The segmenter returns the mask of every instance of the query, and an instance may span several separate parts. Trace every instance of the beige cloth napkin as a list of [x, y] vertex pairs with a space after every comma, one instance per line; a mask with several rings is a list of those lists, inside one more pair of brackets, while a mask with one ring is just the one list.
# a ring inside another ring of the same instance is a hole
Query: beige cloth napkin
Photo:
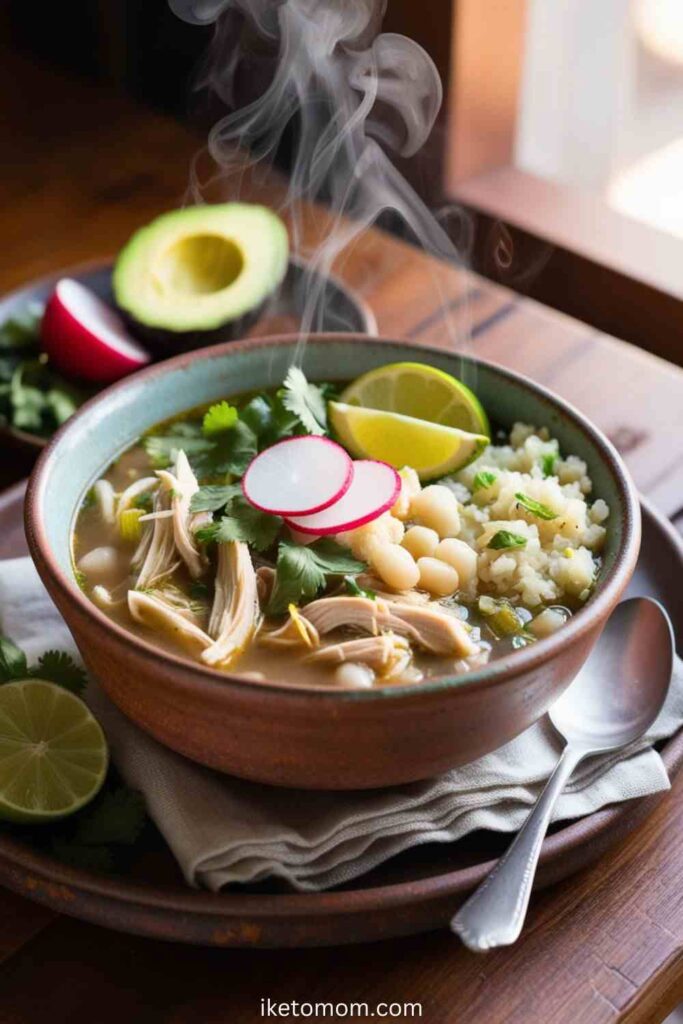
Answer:
[[[546, 721], [537, 724], [498, 751], [437, 778], [387, 790], [347, 793], [319, 793], [278, 789], [242, 781], [207, 770], [164, 748], [123, 717], [107, 698], [95, 681], [91, 681], [86, 698], [106, 731], [116, 765], [128, 784], [144, 793], [149, 813], [168, 842], [189, 884], [216, 890], [229, 883], [254, 881], [276, 875], [302, 891], [320, 891], [355, 878], [403, 850], [427, 842], [453, 842], [478, 829], [511, 832], [520, 826], [560, 754], [560, 742]], [[668, 789], [669, 781], [661, 758], [647, 743], [672, 735], [683, 723], [683, 672], [679, 663], [667, 703], [646, 741], [631, 751], [584, 764], [558, 802], [555, 819], [568, 819], [586, 815], [606, 805]], [[47, 648], [62, 648], [79, 657], [70, 634], [43, 587], [29, 558], [0, 562], [0, 628], [35, 659]]]

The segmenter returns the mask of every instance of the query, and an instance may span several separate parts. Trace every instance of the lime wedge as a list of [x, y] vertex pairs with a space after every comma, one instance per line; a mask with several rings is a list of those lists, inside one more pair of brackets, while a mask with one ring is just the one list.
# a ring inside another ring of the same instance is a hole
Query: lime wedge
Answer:
[[108, 749], [102, 729], [82, 700], [62, 687], [39, 679], [28, 679], [0, 685], [0, 818], [14, 822], [39, 823], [60, 819], [78, 810], [96, 795], [103, 783], [108, 765]]
[[349, 385], [340, 397], [340, 402], [395, 413], [490, 437], [490, 428], [486, 414], [475, 394], [463, 383], [447, 373], [426, 364], [410, 362], [403, 362], [383, 366], [364, 374]]
[[340, 402], [329, 402], [330, 421], [341, 443], [357, 458], [374, 459], [386, 462], [398, 469], [406, 465], [413, 466], [422, 480], [428, 480], [459, 470], [479, 456], [488, 443], [488, 438], [481, 434], [473, 434], [454, 427], [445, 426], [401, 414], [360, 407]]

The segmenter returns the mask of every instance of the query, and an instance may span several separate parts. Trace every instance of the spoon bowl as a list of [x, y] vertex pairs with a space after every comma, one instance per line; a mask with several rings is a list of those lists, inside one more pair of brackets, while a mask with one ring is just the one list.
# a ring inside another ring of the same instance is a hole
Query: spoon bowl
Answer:
[[666, 697], [672, 672], [675, 644], [671, 623], [665, 611], [659, 603], [649, 598], [634, 598], [621, 603], [610, 618], [598, 642], [577, 677], [551, 708], [549, 714], [554, 727], [574, 747], [586, 748], [595, 753], [617, 749], [628, 745], [643, 735], [657, 717]]

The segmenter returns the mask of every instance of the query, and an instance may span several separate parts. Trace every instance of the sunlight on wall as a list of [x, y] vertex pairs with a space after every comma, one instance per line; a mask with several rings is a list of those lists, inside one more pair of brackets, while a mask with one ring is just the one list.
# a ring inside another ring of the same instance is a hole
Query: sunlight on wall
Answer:
[[635, 12], [636, 30], [644, 46], [659, 58], [675, 63], [683, 63], [683, 3], [679, 0], [639, 0]]
[[683, 238], [683, 137], [649, 155], [615, 176], [609, 184], [607, 194], [608, 203], [620, 212]]

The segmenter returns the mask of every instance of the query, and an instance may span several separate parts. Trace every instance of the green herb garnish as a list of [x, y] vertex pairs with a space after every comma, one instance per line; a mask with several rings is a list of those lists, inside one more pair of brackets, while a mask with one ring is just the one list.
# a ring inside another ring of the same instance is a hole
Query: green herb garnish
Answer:
[[494, 472], [482, 470], [475, 475], [472, 486], [472, 493], [474, 494], [477, 490], [491, 486], [497, 478], [497, 474]]
[[543, 520], [548, 521], [553, 520], [557, 518], [557, 514], [547, 506], [529, 497], [521, 492], [516, 492], [515, 497], [519, 505], [535, 516]]
[[353, 596], [360, 597], [372, 600], [376, 600], [376, 592], [370, 589], [360, 587], [355, 578], [350, 575], [345, 575], [344, 580], [347, 592]]
[[24, 314], [10, 319], [0, 326], [0, 423], [44, 437], [49, 436], [70, 417], [87, 395], [68, 383], [50, 368], [47, 356], [41, 352], [40, 331], [43, 309], [33, 304]]
[[237, 494], [230, 500], [226, 513], [217, 521], [196, 531], [195, 536], [201, 541], [223, 543], [234, 541], [244, 541], [259, 551], [264, 551], [271, 547], [280, 531], [283, 522], [281, 518], [261, 511], [249, 504], [243, 496]]
[[323, 539], [306, 546], [283, 540], [279, 545], [275, 581], [267, 611], [270, 615], [283, 614], [291, 603], [298, 605], [304, 600], [313, 599], [326, 584], [328, 576], [354, 576], [366, 570], [366, 565], [352, 557], [344, 547], [329, 539]]
[[192, 497], [190, 505], [191, 512], [216, 511], [230, 504], [233, 498], [241, 493], [241, 486], [237, 482], [223, 485], [208, 485], [200, 488]]
[[544, 477], [549, 477], [554, 475], [554, 466], [559, 457], [557, 453], [545, 453], [541, 459], [541, 466]]
[[500, 530], [491, 538], [487, 546], [488, 548], [496, 550], [519, 548], [525, 547], [527, 543], [527, 538], [507, 530]]
[[291, 367], [288, 372], [283, 385], [282, 403], [299, 421], [307, 433], [321, 435], [327, 433], [327, 424], [326, 403], [323, 388], [309, 383], [302, 370], [297, 367]]
[[202, 432], [205, 437], [212, 437], [227, 430], [231, 430], [236, 424], [238, 419], [238, 412], [236, 408], [224, 400], [210, 407], [204, 416], [202, 422]]
[[77, 695], [82, 694], [87, 684], [87, 678], [84, 669], [76, 663], [70, 655], [63, 651], [50, 650], [46, 652], [39, 658], [38, 663], [29, 670], [29, 676], [46, 680], [59, 685]]

